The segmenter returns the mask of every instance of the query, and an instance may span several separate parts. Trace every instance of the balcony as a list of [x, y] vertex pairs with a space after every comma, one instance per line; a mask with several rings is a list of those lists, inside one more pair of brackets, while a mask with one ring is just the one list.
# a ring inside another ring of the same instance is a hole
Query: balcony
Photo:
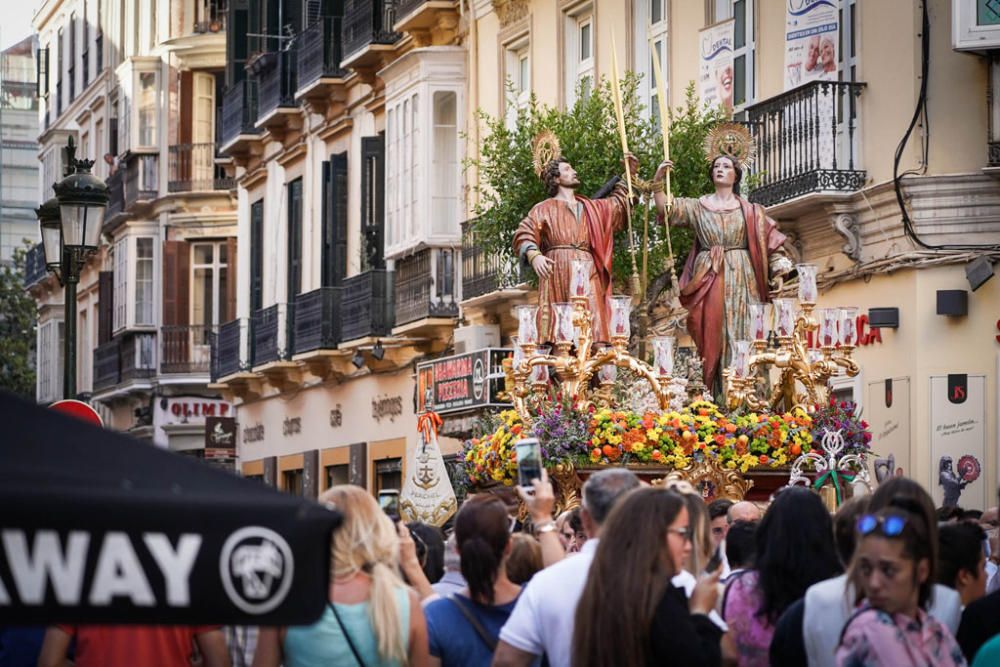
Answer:
[[[464, 302], [516, 288], [525, 281], [519, 261], [500, 254], [486, 252], [479, 244], [478, 246], [472, 220], [462, 224], [463, 237], [462, 252], [462, 298]], [[518, 294], [524, 291], [518, 289]]]
[[217, 33], [226, 31], [227, 0], [195, 0], [195, 19], [192, 32], [196, 34]]
[[120, 382], [120, 371], [121, 367], [120, 354], [120, 340], [116, 338], [98, 346], [94, 351], [93, 387], [94, 393], [113, 388]]
[[395, 311], [395, 333], [411, 333], [416, 324], [443, 325], [450, 329], [454, 326], [453, 318], [458, 317], [458, 305], [456, 291], [456, 273], [455, 250], [428, 248], [408, 258], [397, 260], [395, 275], [396, 306]]
[[259, 139], [261, 132], [255, 125], [258, 107], [258, 85], [255, 79], [249, 78], [238, 82], [224, 92], [223, 96], [221, 130], [218, 139], [221, 152], [235, 157], [248, 154]]
[[355, 69], [376, 68], [380, 65], [384, 54], [393, 50], [393, 44], [401, 38], [400, 33], [394, 31], [397, 4], [397, 0], [346, 0], [342, 35], [344, 58], [342, 66]]
[[118, 169], [108, 177], [107, 182], [109, 190], [109, 202], [105, 212], [105, 223], [110, 223], [118, 216], [125, 212], [125, 173], [123, 169]]
[[866, 182], [866, 173], [859, 165], [860, 150], [856, 134], [859, 121], [857, 100], [866, 84], [861, 82], [838, 82], [819, 81], [810, 83], [747, 108], [747, 122], [757, 143], [758, 155], [752, 170], [760, 180], [749, 194], [750, 200], [768, 207], [813, 193], [843, 193], [858, 191]]
[[169, 147], [169, 170], [168, 191], [172, 193], [190, 192], [225, 191], [235, 189], [235, 179], [226, 177], [224, 169], [215, 164], [216, 147], [214, 143], [200, 143], [198, 144], [180, 144]]
[[396, 14], [395, 30], [401, 33], [405, 32], [411, 34], [420, 46], [438, 46], [451, 44], [456, 39], [459, 17], [458, 4], [452, 0], [400, 0]]
[[298, 107], [295, 98], [297, 87], [297, 57], [298, 53], [293, 44], [289, 49], [265, 54], [260, 58], [259, 91], [259, 103], [256, 127], [269, 129], [273, 132], [277, 128], [282, 128], [289, 123], [289, 116], [298, 116]]
[[392, 271], [378, 268], [343, 280], [342, 322], [341, 341], [348, 341], [369, 337], [388, 336], [393, 326], [394, 314], [393, 303], [394, 299], [393, 278]]
[[43, 244], [39, 243], [31, 247], [26, 253], [25, 260], [23, 283], [25, 288], [29, 288], [44, 280], [48, 274], [46, 267]]
[[342, 17], [322, 17], [298, 37], [298, 89], [294, 97], [310, 99], [310, 101], [321, 100], [343, 83], [348, 73], [339, 66], [342, 59]]
[[205, 325], [176, 325], [162, 327], [160, 331], [161, 352], [160, 373], [165, 374], [207, 375], [210, 369], [211, 355], [211, 340], [217, 327]]
[[150, 202], [158, 197], [159, 193], [158, 179], [159, 175], [158, 154], [133, 154], [127, 157], [124, 166], [125, 175], [124, 202], [125, 210], [130, 213], [136, 205]]
[[340, 339], [342, 287], [324, 287], [307, 293], [297, 295], [295, 299], [294, 320], [294, 350], [296, 355], [317, 350], [331, 350], [336, 348]]
[[121, 382], [151, 378], [156, 374], [157, 365], [156, 360], [156, 333], [136, 333], [123, 338], [121, 344]]
[[221, 325], [217, 333], [210, 334], [211, 346], [211, 358], [210, 375], [211, 381], [215, 382], [222, 378], [249, 370], [249, 364], [250, 352], [244, 352], [244, 340], [249, 344], [253, 341], [250, 335], [250, 322], [246, 319], [236, 319]]
[[294, 310], [288, 304], [280, 303], [256, 311], [252, 316], [252, 333], [253, 347], [252, 364], [255, 368], [262, 365], [278, 361], [284, 361], [290, 358], [294, 340], [293, 319], [289, 311]]

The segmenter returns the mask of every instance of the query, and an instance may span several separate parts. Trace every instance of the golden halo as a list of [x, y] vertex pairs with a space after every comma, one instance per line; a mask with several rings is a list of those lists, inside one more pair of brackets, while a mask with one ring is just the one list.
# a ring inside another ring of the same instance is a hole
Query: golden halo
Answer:
[[536, 175], [541, 179], [547, 165], [553, 160], [561, 158], [561, 150], [559, 140], [552, 131], [547, 129], [539, 133], [533, 140], [533, 165]]
[[745, 170], [752, 164], [756, 156], [756, 146], [753, 137], [744, 125], [738, 123], [729, 122], [717, 124], [708, 134], [704, 143], [705, 155], [709, 162], [714, 161], [717, 157], [724, 156], [728, 157]]

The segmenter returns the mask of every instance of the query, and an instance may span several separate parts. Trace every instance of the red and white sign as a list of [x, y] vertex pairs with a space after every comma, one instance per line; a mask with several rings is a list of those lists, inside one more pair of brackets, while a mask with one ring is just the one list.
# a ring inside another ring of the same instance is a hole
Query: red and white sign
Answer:
[[103, 421], [98, 413], [88, 404], [78, 400], [70, 399], [66, 399], [52, 403], [49, 408], [71, 416], [98, 427], [103, 427]]
[[[855, 321], [857, 345], [859, 348], [882, 343], [881, 328], [869, 328], [869, 319], [867, 314], [862, 313], [858, 315]], [[809, 348], [820, 349], [819, 335], [814, 335], [814, 331], [807, 334], [807, 343]]]
[[[205, 427], [207, 417], [235, 417], [235, 410], [229, 402], [219, 399], [191, 396], [176, 396], [154, 399], [153, 406], [154, 443], [162, 447], [169, 447], [170, 433], [193, 435], [192, 427]], [[203, 430], [198, 430], [202, 434], [199, 439], [204, 440]]]

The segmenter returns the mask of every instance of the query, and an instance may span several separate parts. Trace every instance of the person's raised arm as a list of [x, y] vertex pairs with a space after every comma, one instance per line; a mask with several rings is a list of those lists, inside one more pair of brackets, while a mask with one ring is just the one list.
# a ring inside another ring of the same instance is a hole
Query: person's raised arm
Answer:
[[44, 638], [42, 646], [37, 663], [38, 667], [66, 667], [72, 664], [67, 658], [67, 652], [71, 642], [71, 635], [60, 628], [54, 626], [47, 629]]
[[400, 544], [400, 568], [405, 576], [408, 583], [416, 592], [421, 601], [435, 594], [430, 582], [423, 570], [416, 552], [416, 546], [408, 528], [401, 520], [397, 525]]
[[212, 630], [195, 635], [195, 640], [203, 658], [203, 663], [204, 667], [231, 667], [231, 662], [224, 633], [220, 627]]
[[555, 503], [555, 498], [553, 488], [547, 473], [543, 467], [541, 479], [532, 480], [533, 494], [528, 494], [518, 486], [517, 491], [527, 507], [536, 536], [541, 548], [543, 565], [547, 567], [562, 560], [565, 556], [565, 552], [559, 539], [555, 523], [552, 516]]

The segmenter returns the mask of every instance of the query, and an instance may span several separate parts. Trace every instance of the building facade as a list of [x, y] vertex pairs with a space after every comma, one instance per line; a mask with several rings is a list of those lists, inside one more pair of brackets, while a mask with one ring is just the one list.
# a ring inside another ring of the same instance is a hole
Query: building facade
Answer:
[[11, 262], [15, 249], [24, 249], [27, 244], [36, 243], [39, 237], [37, 220], [34, 213], [38, 176], [37, 149], [38, 119], [35, 68], [35, 40], [30, 36], [0, 53], [0, 164], [4, 165], [0, 179], [0, 263]]
[[[43, 166], [38, 201], [51, 196], [51, 184], [63, 176], [62, 148], [72, 136], [78, 147], [77, 157], [94, 161], [94, 173], [107, 181], [111, 198], [105, 214], [100, 250], [87, 260], [78, 285], [76, 354], [78, 390], [101, 410], [108, 426], [192, 455], [209, 456], [233, 462], [233, 443], [221, 448], [206, 438], [206, 421], [232, 432], [233, 407], [208, 386], [211, 341], [218, 327], [235, 313], [236, 211], [234, 184], [225, 174], [216, 151], [216, 130], [226, 55], [226, 2], [211, 0], [148, 0], [116, 3], [94, 0], [47, 0], [37, 11], [41, 135], [38, 156]], [[62, 290], [54, 277], [45, 275], [43, 268], [28, 277], [28, 287], [39, 303], [38, 400], [45, 403], [61, 397]]]

